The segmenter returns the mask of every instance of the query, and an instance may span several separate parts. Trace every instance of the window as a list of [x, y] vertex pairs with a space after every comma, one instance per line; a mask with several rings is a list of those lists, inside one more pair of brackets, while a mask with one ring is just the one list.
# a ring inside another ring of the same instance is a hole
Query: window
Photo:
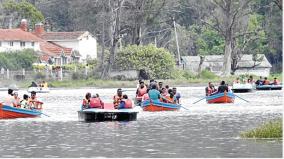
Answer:
[[35, 42], [32, 42], [31, 45], [34, 46], [35, 44]]
[[13, 41], [10, 41], [9, 44], [11, 46], [13, 46]]
[[25, 47], [25, 42], [20, 42], [20, 46], [23, 47]]

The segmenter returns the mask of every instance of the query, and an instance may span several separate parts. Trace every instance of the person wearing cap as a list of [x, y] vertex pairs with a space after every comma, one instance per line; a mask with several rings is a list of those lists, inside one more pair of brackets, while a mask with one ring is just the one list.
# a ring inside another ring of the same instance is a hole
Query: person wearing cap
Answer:
[[13, 95], [14, 99], [13, 97], [12, 103], [14, 107], [20, 107], [20, 98], [18, 96], [18, 92], [14, 92]]
[[117, 93], [118, 94], [114, 95], [113, 100], [114, 108], [117, 108], [120, 103], [120, 102], [123, 97], [122, 93], [122, 89], [120, 87], [118, 90], [117, 88]]
[[8, 96], [5, 98], [4, 105], [11, 106], [13, 105], [13, 97], [14, 99], [13, 94], [13, 90], [12, 89], [8, 89]]

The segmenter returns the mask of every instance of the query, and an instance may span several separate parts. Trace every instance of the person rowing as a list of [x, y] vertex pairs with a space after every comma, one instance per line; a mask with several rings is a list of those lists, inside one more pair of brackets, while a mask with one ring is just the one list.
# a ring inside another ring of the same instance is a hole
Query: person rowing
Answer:
[[217, 91], [214, 86], [211, 82], [209, 82], [207, 87], [205, 88], [205, 92], [206, 96], [210, 96], [211, 95]]

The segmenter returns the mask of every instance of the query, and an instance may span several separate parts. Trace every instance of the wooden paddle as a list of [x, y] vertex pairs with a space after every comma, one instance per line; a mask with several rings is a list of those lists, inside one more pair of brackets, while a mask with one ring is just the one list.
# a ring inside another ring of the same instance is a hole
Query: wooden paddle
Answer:
[[206, 96], [193, 103], [194, 104], [195, 104], [201, 101], [206, 98]]
[[187, 108], [182, 106], [182, 105], [175, 103], [174, 102], [169, 100], [163, 96], [161, 94], [161, 97], [172, 104], [175, 104], [187, 110], [190, 110]]

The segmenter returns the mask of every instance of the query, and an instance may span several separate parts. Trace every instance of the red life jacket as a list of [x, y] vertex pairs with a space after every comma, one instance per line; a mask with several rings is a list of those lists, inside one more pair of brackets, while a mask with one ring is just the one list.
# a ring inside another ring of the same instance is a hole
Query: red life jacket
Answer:
[[126, 99], [125, 101], [124, 99], [125, 104], [125, 108], [128, 109], [132, 108], [132, 101], [130, 99]]
[[146, 94], [144, 94], [142, 99], [144, 100], [142, 101], [149, 100], [149, 96], [147, 92]]
[[213, 91], [210, 87], [207, 87], [207, 94], [210, 95], [214, 92]]
[[139, 87], [138, 90], [138, 95], [136, 96], [142, 96], [147, 93], [147, 87], [145, 86], [142, 88]]
[[91, 98], [90, 101], [90, 108], [102, 108], [102, 106], [100, 98]]

